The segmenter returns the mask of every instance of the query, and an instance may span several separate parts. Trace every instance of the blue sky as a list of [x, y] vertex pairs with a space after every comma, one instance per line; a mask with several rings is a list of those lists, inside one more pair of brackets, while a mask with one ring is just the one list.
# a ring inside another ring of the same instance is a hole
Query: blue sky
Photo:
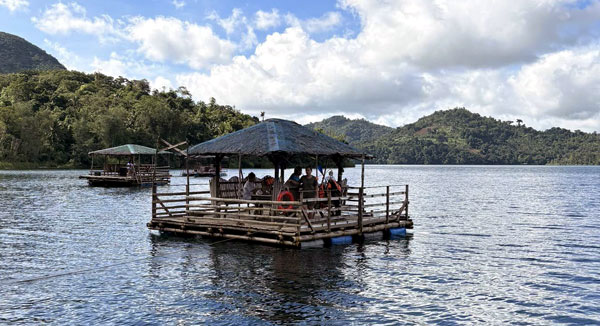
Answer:
[[410, 0], [252, 1], [153, 0], [147, 1], [68, 1], [0, 0], [0, 30], [21, 36], [53, 55], [70, 69], [148, 80], [154, 88], [188, 87], [197, 101], [215, 97], [219, 103], [234, 105], [241, 111], [255, 115], [264, 110], [268, 116], [308, 122], [339, 114], [393, 126], [404, 125], [436, 110], [463, 106], [473, 111], [505, 120], [523, 119], [526, 124], [542, 129], [554, 126], [591, 131], [600, 131], [600, 4], [598, 0], [525, 0], [514, 2], [495, 0]]

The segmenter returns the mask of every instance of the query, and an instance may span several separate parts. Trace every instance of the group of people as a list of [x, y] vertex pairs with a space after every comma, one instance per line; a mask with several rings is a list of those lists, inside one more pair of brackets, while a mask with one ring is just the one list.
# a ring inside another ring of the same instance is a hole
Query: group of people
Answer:
[[[318, 177], [312, 175], [312, 168], [306, 167], [304, 176], [300, 167], [296, 167], [285, 184], [285, 188], [290, 192], [296, 201], [300, 199], [300, 191], [302, 191], [302, 198], [306, 199], [319, 197], [319, 184]], [[257, 186], [256, 176], [252, 171], [248, 176], [242, 190], [242, 198], [246, 200], [251, 200], [253, 196], [262, 188]], [[332, 193], [332, 197], [341, 197], [341, 188], [337, 183], [331, 170], [323, 180], [322, 187], [322, 193], [328, 188]], [[314, 209], [317, 205], [316, 201], [306, 202], [305, 207], [310, 210]], [[267, 186], [272, 186], [274, 179], [270, 177], [265, 177], [263, 181], [263, 189], [266, 181], [272, 180]], [[341, 205], [338, 199], [331, 202], [337, 208]], [[339, 210], [335, 210], [334, 215], [339, 215]], [[310, 216], [314, 215], [311, 212]]]
[[[312, 170], [309, 166], [305, 170], [306, 175], [302, 175], [302, 168], [296, 167], [294, 171], [285, 184], [289, 189], [295, 199], [298, 200], [300, 197], [300, 188], [304, 189], [303, 190], [303, 198], [315, 198], [317, 194], [318, 186], [318, 182], [317, 177], [312, 175]], [[308, 209], [312, 209], [314, 205], [314, 202], [308, 204]]]

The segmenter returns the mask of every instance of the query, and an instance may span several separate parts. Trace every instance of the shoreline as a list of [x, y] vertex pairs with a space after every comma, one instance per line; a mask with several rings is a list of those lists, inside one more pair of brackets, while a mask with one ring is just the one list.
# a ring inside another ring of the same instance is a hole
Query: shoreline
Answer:
[[[465, 166], [493, 166], [512, 167], [516, 166], [545, 167], [549, 167], [553, 166], [558, 167], [567, 167], [571, 166], [576, 167], [582, 167], [587, 166], [592, 167], [600, 165], [593, 165], [561, 164], [547, 164], [543, 165], [521, 164], [410, 164], [406, 163], [390, 164], [373, 164], [365, 163], [365, 166], [432, 166], [430, 167], [439, 166], [448, 166], [452, 167]], [[0, 162], [0, 171], [14, 171], [37, 170], [89, 170], [89, 167], [78, 167], [65, 165], [61, 166], [50, 166], [24, 162], [14, 163], [4, 162]], [[269, 169], [273, 167], [241, 167], [244, 169]], [[186, 168], [175, 168], [171, 167], [170, 170], [183, 170]], [[224, 167], [224, 169], [234, 169], [232, 168]], [[351, 168], [350, 166], [345, 168]]]

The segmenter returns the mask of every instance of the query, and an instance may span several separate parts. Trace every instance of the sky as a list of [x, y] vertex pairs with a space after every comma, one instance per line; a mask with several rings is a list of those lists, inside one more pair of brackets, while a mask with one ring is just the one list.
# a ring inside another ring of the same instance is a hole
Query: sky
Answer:
[[394, 127], [410, 123], [437, 110], [465, 107], [473, 112], [503, 120], [523, 120], [526, 125], [542, 130], [556, 126], [573, 130], [600, 131], [600, 0], [434, 0], [242, 1], [220, 0], [72, 1], [0, 0], [0, 30], [21, 36], [54, 56], [69, 69], [148, 80], [155, 89], [186, 87], [196, 100], [208, 101], [213, 96], [218, 103], [232, 105], [242, 112], [257, 116], [264, 110], [267, 118], [279, 117], [306, 123], [340, 114]]

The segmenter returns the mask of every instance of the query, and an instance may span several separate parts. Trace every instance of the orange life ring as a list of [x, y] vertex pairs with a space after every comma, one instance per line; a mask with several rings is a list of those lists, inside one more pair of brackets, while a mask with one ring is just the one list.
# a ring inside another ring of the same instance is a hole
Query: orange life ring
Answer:
[[[288, 191], [284, 191], [280, 192], [277, 198], [277, 201], [294, 201], [294, 197], [292, 193]], [[284, 208], [281, 204], [278, 208], [279, 209], [285, 210], [289, 210], [293, 208], [292, 204]]]

